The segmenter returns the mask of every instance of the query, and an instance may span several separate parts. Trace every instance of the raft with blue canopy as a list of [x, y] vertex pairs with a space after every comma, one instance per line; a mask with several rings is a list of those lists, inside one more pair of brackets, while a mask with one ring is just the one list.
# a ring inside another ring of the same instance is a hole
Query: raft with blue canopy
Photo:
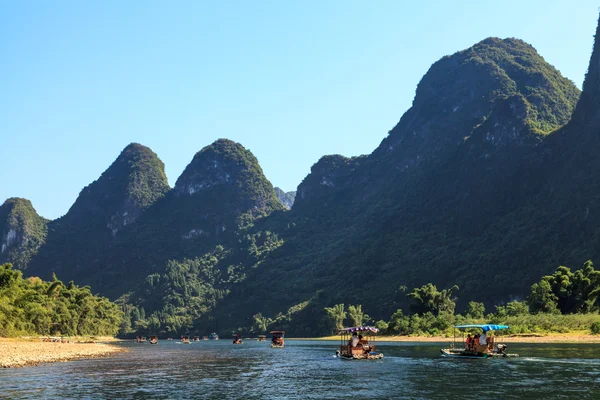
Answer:
[[[518, 354], [512, 354], [506, 353], [507, 346], [504, 344], [496, 344], [494, 338], [488, 338], [486, 334], [490, 331], [509, 329], [510, 326], [498, 324], [465, 324], [454, 326], [454, 340], [450, 348], [441, 349], [442, 357], [467, 358], [478, 358], [501, 357], [518, 357]], [[464, 329], [472, 329], [474, 328], [478, 328], [482, 330], [484, 335], [486, 335], [485, 343], [478, 342], [479, 336], [474, 337], [475, 341], [468, 344], [462, 349], [456, 347], [456, 329], [463, 330], [463, 343], [464, 341]]]
[[457, 325], [453, 327], [457, 329], [470, 328], [481, 328], [484, 332], [500, 330], [504, 329], [508, 329], [511, 327], [506, 325], [488, 324], [465, 324], [463, 325]]

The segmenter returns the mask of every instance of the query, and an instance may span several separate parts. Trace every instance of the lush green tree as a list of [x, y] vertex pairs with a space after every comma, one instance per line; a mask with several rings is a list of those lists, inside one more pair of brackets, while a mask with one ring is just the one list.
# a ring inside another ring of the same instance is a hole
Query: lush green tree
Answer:
[[485, 307], [483, 303], [480, 302], [470, 301], [467, 306], [466, 312], [466, 316], [470, 318], [477, 319], [482, 319], [484, 316], [485, 311]]
[[363, 320], [365, 319], [365, 315], [362, 310], [362, 305], [350, 305], [348, 306], [348, 310], [347, 312], [353, 326], [362, 326], [363, 324]]
[[382, 320], [380, 320], [375, 323], [375, 326], [378, 330], [379, 328], [380, 333], [387, 333], [389, 326], [389, 325], [386, 321]]
[[424, 314], [428, 312], [436, 313], [445, 312], [453, 313], [455, 308], [455, 303], [453, 299], [453, 293], [459, 289], [457, 285], [452, 286], [451, 288], [438, 291], [436, 286], [430, 283], [419, 288], [414, 288], [412, 292], [407, 295], [413, 302], [411, 305], [411, 310], [417, 314]]
[[598, 301], [600, 297], [600, 272], [594, 269], [592, 260], [586, 261], [581, 269], [572, 272], [570, 268], [563, 266], [558, 267], [553, 275], [545, 276], [537, 283], [532, 286], [528, 300], [533, 312], [554, 312], [555, 307], [564, 314], [571, 313], [587, 313], [598, 309]]
[[555, 314], [560, 313], [558, 306], [558, 298], [553, 291], [549, 281], [543, 278], [541, 281], [532, 285], [530, 294], [527, 298], [527, 302], [532, 313], [550, 313]]
[[527, 304], [528, 303], [515, 300], [508, 303], [507, 302], [506, 309], [507, 315], [512, 316], [516, 316], [529, 314], [529, 309]]
[[271, 325], [272, 320], [262, 315], [262, 313], [258, 313], [258, 314], [253, 315], [253, 320], [254, 322], [252, 330], [255, 332], [260, 333], [264, 333], [268, 330], [270, 323]]
[[325, 307], [324, 309], [326, 312], [328, 320], [333, 332], [336, 332], [344, 327], [344, 324], [343, 324], [347, 314], [345, 310], [345, 304], [338, 304], [332, 307]]
[[406, 334], [410, 323], [410, 317], [405, 316], [402, 309], [398, 309], [397, 311], [393, 313], [390, 319], [389, 324], [388, 330], [393, 333], [400, 334]]
[[526, 302], [520, 302], [515, 300], [508, 303], [504, 306], [495, 306], [496, 310], [495, 316], [499, 318], [503, 318], [509, 316], [517, 316], [529, 314], [529, 308]]
[[102, 297], [94, 296], [88, 286], [78, 287], [71, 282], [66, 286], [54, 276], [53, 282], [45, 282], [36, 277], [23, 279], [21, 272], [13, 270], [11, 264], [5, 264], [0, 267], [0, 335], [7, 336], [22, 334], [37, 334], [48, 335], [52, 334], [73, 335], [114, 335], [118, 330], [122, 322], [123, 314], [119, 306]]

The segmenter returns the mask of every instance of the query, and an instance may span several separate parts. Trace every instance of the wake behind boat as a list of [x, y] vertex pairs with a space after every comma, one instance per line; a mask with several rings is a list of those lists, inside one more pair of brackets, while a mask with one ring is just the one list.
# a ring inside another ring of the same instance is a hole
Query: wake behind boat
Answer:
[[[483, 324], [454, 325], [454, 340], [451, 344], [450, 348], [440, 349], [442, 357], [457, 358], [486, 358], [509, 357], [518, 357], [518, 354], [511, 354], [506, 352], [507, 344], [495, 344], [495, 337], [491, 335], [493, 331], [501, 330], [511, 328], [505, 325]], [[463, 336], [464, 348], [456, 345], [456, 330], [462, 330]], [[483, 333], [474, 335], [472, 339], [470, 334], [464, 339], [465, 329], [482, 329]]]

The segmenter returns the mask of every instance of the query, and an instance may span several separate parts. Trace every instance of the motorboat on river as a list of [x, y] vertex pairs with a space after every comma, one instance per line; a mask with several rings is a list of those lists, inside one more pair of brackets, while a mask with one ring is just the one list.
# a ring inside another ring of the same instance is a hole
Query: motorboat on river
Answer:
[[284, 337], [285, 333], [286, 332], [277, 330], [278, 331], [271, 331], [270, 333], [272, 336], [272, 338], [270, 346], [272, 348], [282, 348], [285, 346], [284, 341]]
[[155, 345], [153, 344], [158, 344], [158, 337], [154, 335], [152, 335], [151, 337], [150, 335], [149, 342], [150, 344]]
[[360, 326], [356, 327], [350, 327], [339, 330], [340, 338], [341, 341], [340, 348], [335, 354], [341, 359], [348, 360], [372, 360], [383, 359], [383, 353], [377, 352], [375, 342], [376, 334], [380, 331], [376, 328], [371, 326]]
[[[513, 354], [507, 353], [507, 345], [494, 342], [495, 338], [492, 334], [493, 331], [501, 330], [511, 328], [507, 325], [485, 324], [467, 324], [454, 326], [454, 339], [449, 348], [441, 349], [442, 357], [455, 358], [487, 358], [510, 357], [518, 357], [518, 354]], [[472, 337], [469, 333], [466, 341], [464, 337], [465, 330], [477, 330], [482, 329], [482, 334], [476, 334]], [[456, 339], [456, 329], [462, 332], [463, 341], [457, 346]], [[464, 348], [462, 345], [464, 342]]]

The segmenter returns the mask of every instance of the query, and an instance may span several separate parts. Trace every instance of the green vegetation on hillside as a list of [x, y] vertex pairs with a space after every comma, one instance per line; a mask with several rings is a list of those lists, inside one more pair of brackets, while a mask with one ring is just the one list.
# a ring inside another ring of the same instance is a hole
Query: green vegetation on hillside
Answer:
[[11, 264], [2, 264], [0, 268], [0, 336], [14, 336], [26, 334], [53, 335], [112, 335], [116, 334], [121, 323], [123, 314], [118, 306], [105, 298], [96, 296], [92, 294], [88, 286], [78, 287], [71, 282], [67, 285], [55, 278], [50, 282], [46, 282], [36, 277], [23, 279], [21, 271], [14, 270]]
[[[594, 273], [561, 271], [559, 276], [538, 282], [527, 303], [506, 301], [526, 297], [532, 285], [564, 259], [579, 263], [596, 256], [600, 248], [600, 212], [594, 202], [599, 196], [596, 134], [599, 125], [592, 120], [566, 125], [579, 95], [577, 88], [543, 60], [532, 47], [517, 39], [488, 39], [435, 63], [419, 83], [413, 105], [372, 155], [349, 158], [338, 155], [321, 157], [298, 188], [297, 202], [291, 211], [284, 211], [255, 157], [238, 143], [222, 139], [198, 152], [170, 191], [163, 180], [162, 163], [149, 151], [132, 146], [95, 182], [85, 188], [67, 216], [49, 224], [48, 240], [31, 262], [33, 275], [60, 271], [60, 277], [91, 285], [105, 295], [118, 299], [126, 317], [120, 331], [165, 334], [235, 330], [260, 331], [265, 327], [286, 329], [305, 336], [328, 332], [347, 318], [366, 321], [368, 316], [394, 328], [406, 323], [413, 333], [438, 329], [459, 318], [453, 312], [466, 309], [473, 320], [486, 318], [485, 310], [498, 306], [492, 317], [520, 318], [526, 307], [536, 314], [530, 319], [563, 318], [558, 312], [594, 312]], [[587, 299], [567, 299], [569, 290], [581, 293], [590, 289]], [[594, 139], [578, 143], [579, 131]], [[571, 289], [556, 291], [567, 279]], [[339, 319], [327, 320], [326, 308]], [[407, 295], [406, 287], [417, 288]]]
[[[543, 277], [539, 282], [532, 285], [531, 292], [526, 301], [511, 301], [504, 305], [495, 305], [495, 312], [485, 315], [485, 307], [483, 303], [469, 302], [463, 315], [454, 313], [455, 302], [451, 294], [459, 290], [455, 285], [452, 289], [438, 291], [435, 285], [429, 284], [414, 289], [406, 296], [412, 300], [411, 308], [414, 312], [408, 316], [399, 308], [388, 320], [372, 321], [384, 334], [399, 335], [436, 335], [451, 334], [453, 325], [469, 323], [493, 323], [510, 325], [510, 329], [500, 332], [500, 334], [549, 333], [565, 333], [573, 331], [590, 331], [595, 334], [596, 327], [600, 322], [600, 271], [595, 270], [591, 261], [587, 261], [582, 268], [574, 272], [563, 266], [559, 267], [553, 275]], [[332, 313], [330, 308], [325, 308], [325, 316], [330, 322], [334, 321], [337, 328], [342, 326], [345, 318], [344, 304], [335, 306], [336, 312]], [[352, 320], [347, 322], [354, 324]]]
[[232, 293], [236, 294], [237, 286], [246, 279], [245, 264], [258, 266], [263, 258], [282, 244], [278, 236], [268, 231], [249, 235], [240, 235], [238, 239], [241, 247], [237, 250], [225, 250], [222, 246], [218, 246], [212, 251], [201, 257], [179, 261], [170, 260], [164, 273], [155, 273], [148, 276], [136, 290], [120, 298], [117, 303], [121, 304], [125, 313], [125, 322], [121, 330], [122, 336], [135, 333], [148, 334], [173, 335], [196, 333], [203, 334], [218, 329], [218, 324], [211, 319], [210, 314], [221, 301]]
[[0, 263], [11, 261], [18, 269], [25, 269], [28, 265], [46, 239], [48, 229], [47, 225], [48, 221], [37, 214], [30, 201], [26, 199], [16, 198], [9, 198], [0, 207]]
[[507, 39], [489, 38], [477, 44], [468, 50], [471, 60], [484, 64], [488, 64], [488, 68], [496, 68], [500, 73], [508, 78], [504, 95], [508, 97], [518, 93], [522, 94], [530, 109], [528, 113], [528, 121], [535, 130], [540, 133], [548, 133], [564, 125], [569, 121], [580, 95], [579, 89], [568, 79], [562, 76], [559, 71], [545, 61], [532, 46], [518, 39]]

